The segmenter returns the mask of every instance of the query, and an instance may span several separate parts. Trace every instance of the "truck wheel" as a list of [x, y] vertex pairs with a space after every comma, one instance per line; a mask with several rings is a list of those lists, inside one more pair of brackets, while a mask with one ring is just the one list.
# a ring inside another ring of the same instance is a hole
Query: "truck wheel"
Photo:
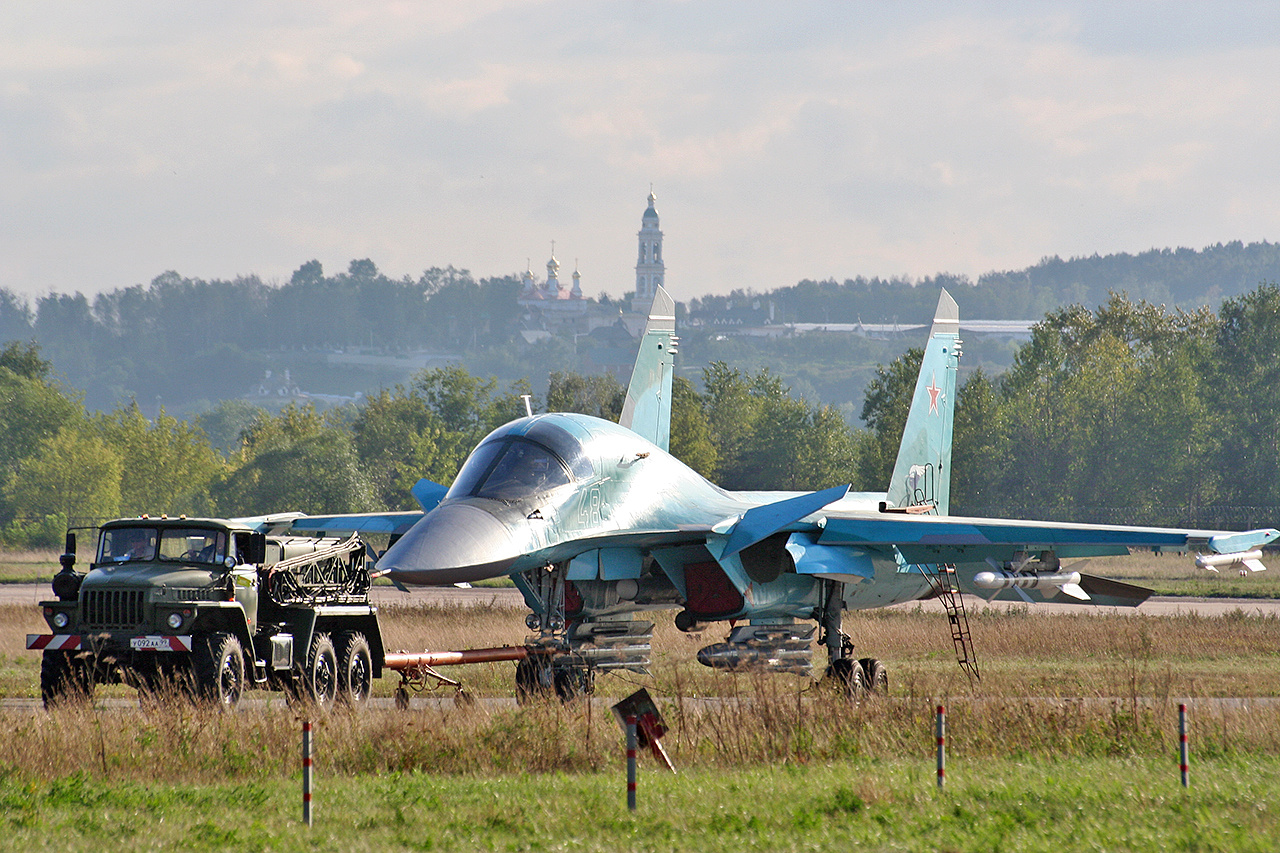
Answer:
[[244, 688], [245, 667], [242, 645], [233, 634], [217, 633], [194, 645], [192, 665], [197, 698], [227, 707], [236, 707]]
[[88, 669], [66, 652], [46, 650], [42, 654], [41, 669], [41, 697], [45, 708], [62, 703], [77, 702], [87, 702], [92, 696], [92, 683], [88, 676]]
[[342, 703], [356, 705], [363, 704], [370, 697], [372, 685], [372, 657], [369, 644], [365, 636], [359, 632], [342, 632], [337, 638], [338, 685], [337, 698]]
[[326, 633], [316, 633], [309, 650], [307, 660], [307, 669], [304, 680], [304, 696], [320, 707], [328, 707], [334, 702], [338, 688], [338, 669], [336, 652], [330, 636]]

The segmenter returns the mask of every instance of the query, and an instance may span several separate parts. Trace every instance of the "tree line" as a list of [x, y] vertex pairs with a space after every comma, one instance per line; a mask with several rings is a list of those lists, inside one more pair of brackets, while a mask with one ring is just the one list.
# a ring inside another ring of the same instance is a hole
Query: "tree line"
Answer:
[[337, 349], [375, 345], [383, 352], [425, 347], [462, 351], [504, 342], [518, 331], [520, 310], [516, 300], [520, 285], [516, 276], [475, 279], [468, 271], [450, 267], [426, 269], [419, 277], [389, 278], [370, 259], [352, 260], [346, 271], [327, 276], [318, 260], [302, 264], [286, 283], [268, 283], [253, 275], [227, 280], [204, 280], [166, 271], [149, 282], [88, 297], [81, 293], [49, 293], [30, 304], [0, 287], [0, 340], [34, 340], [69, 383], [85, 391], [88, 406], [106, 409], [131, 398], [189, 402], [193, 393], [209, 402], [238, 396], [262, 377], [263, 352], [304, 349]]
[[[971, 372], [957, 394], [952, 497], [952, 512], [1148, 524], [1242, 527], [1276, 523], [1280, 487], [1280, 286], [1266, 284], [1222, 304], [1219, 311], [1174, 309], [1113, 294], [1100, 308], [1072, 306], [1048, 313], [1002, 376]], [[322, 513], [414, 508], [409, 488], [420, 476], [448, 484], [471, 449], [491, 429], [524, 413], [525, 379], [503, 387], [457, 366], [420, 371], [409, 382], [326, 412], [293, 405], [274, 415], [241, 400], [227, 400], [189, 422], [164, 414], [147, 419], [134, 403], [97, 413], [53, 379], [51, 364], [34, 344], [14, 341], [0, 353], [0, 536], [11, 545], [53, 545], [69, 523], [142, 513], [238, 516], [290, 510]], [[703, 370], [700, 388], [680, 376], [674, 382], [671, 449], [674, 454], [725, 488], [799, 490], [849, 483], [861, 491], [886, 488], [923, 350], [914, 349], [877, 370], [861, 409], [865, 429], [851, 429], [834, 408], [796, 398], [770, 370], [744, 371], [716, 361]], [[556, 372], [536, 406], [543, 411], [576, 411], [617, 420], [625, 392], [614, 377]]]
[[1234, 241], [1202, 248], [1154, 249], [1136, 254], [1122, 253], [1065, 259], [1052, 255], [1025, 269], [983, 273], [975, 283], [966, 276], [943, 273], [917, 280], [908, 277], [808, 280], [762, 293], [740, 290], [689, 301], [689, 316], [713, 322], [715, 318], [736, 318], [746, 323], [757, 322], [771, 314], [776, 322], [831, 323], [928, 323], [941, 288], [946, 288], [960, 301], [966, 318], [1030, 320], [1066, 304], [1103, 305], [1113, 292], [1152, 303], [1189, 308], [1211, 305], [1244, 294], [1263, 281], [1280, 280], [1280, 244], [1265, 241], [1246, 244]]
[[[518, 274], [476, 279], [465, 268], [433, 267], [416, 276], [387, 276], [371, 259], [357, 259], [338, 272], [327, 272], [317, 260], [305, 262], [284, 282], [264, 281], [254, 274], [227, 280], [203, 280], [168, 271], [148, 282], [87, 297], [80, 292], [44, 294], [32, 303], [0, 287], [0, 340], [36, 341], [59, 375], [82, 392], [87, 406], [103, 411], [135, 398], [152, 414], [160, 401], [172, 411], [194, 410], [244, 393], [290, 353], [360, 347], [391, 353], [423, 349], [460, 356], [508, 379], [519, 377], [530, 350], [518, 337], [522, 319]], [[927, 324], [941, 288], [948, 288], [970, 318], [1032, 319], [1066, 304], [1102, 305], [1112, 291], [1157, 304], [1194, 308], [1245, 294], [1260, 281], [1280, 280], [1280, 244], [1234, 242], [1194, 250], [1180, 249], [1066, 259], [1051, 256], [1026, 269], [985, 273], [975, 283], [964, 276], [941, 274], [924, 278], [807, 280], [761, 293], [744, 290], [692, 299], [677, 306], [688, 355], [718, 348], [717, 323], [810, 322]], [[576, 365], [577, 338], [560, 337], [543, 343], [539, 354], [570, 370]], [[368, 376], [347, 377], [329, 365], [326, 376], [311, 377], [341, 387], [309, 388], [339, 394], [364, 389]], [[617, 311], [608, 295], [590, 300]], [[815, 380], [812, 389], [826, 394], [830, 388]]]

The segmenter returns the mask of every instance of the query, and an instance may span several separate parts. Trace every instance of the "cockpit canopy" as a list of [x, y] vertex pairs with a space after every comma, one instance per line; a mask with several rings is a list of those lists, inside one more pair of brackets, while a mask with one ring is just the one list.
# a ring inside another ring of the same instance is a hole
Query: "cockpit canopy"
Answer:
[[462, 467], [445, 499], [471, 496], [506, 501], [515, 501], [577, 481], [591, 479], [595, 469], [580, 440], [560, 427], [541, 418], [531, 424], [526, 420], [518, 421], [495, 430], [472, 453]]

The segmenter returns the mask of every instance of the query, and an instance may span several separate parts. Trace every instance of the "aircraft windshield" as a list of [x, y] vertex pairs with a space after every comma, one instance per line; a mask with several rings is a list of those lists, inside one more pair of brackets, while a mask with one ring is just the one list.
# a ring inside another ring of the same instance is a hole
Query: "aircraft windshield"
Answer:
[[555, 454], [541, 445], [520, 437], [509, 437], [490, 441], [478, 447], [464, 465], [446, 497], [472, 496], [510, 501], [547, 491], [571, 482], [570, 474], [564, 462]]

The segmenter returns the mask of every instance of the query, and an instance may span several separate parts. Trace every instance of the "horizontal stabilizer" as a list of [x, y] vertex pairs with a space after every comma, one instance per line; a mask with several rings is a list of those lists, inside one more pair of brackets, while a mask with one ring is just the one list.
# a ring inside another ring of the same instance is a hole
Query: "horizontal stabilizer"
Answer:
[[1098, 576], [1081, 573], [1080, 587], [1090, 595], [1091, 603], [1106, 606], [1136, 606], [1147, 600], [1154, 593], [1151, 589], [1121, 582]]
[[442, 501], [449, 488], [424, 478], [418, 480], [411, 489], [411, 493], [425, 511], [430, 511]]
[[850, 487], [845, 485], [786, 499], [748, 509], [733, 526], [720, 559], [723, 560], [764, 539], [801, 519], [843, 498]]

